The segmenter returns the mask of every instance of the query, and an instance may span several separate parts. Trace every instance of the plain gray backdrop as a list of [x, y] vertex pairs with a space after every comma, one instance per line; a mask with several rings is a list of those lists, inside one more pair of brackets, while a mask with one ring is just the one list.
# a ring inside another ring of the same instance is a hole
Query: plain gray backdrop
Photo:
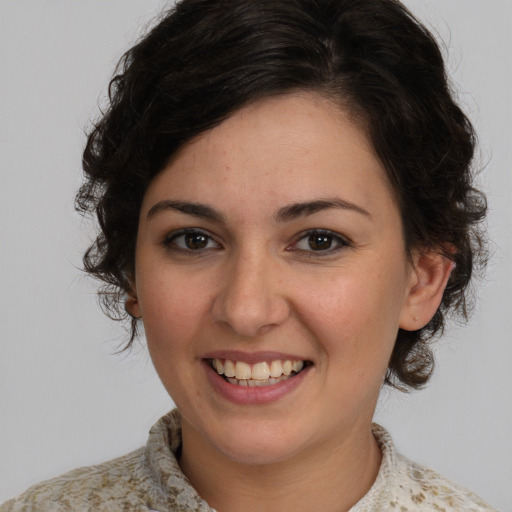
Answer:
[[[30, 485], [82, 465], [96, 464], [142, 446], [150, 426], [173, 406], [156, 377], [144, 347], [130, 354], [112, 355], [126, 333], [103, 316], [96, 303], [94, 283], [80, 273], [81, 254], [93, 235], [92, 225], [73, 212], [73, 198], [81, 179], [80, 162], [86, 124], [94, 116], [117, 59], [136, 39], [141, 30], [167, 3], [161, 0], [93, 0], [74, 2], [63, 0], [0, 0], [0, 502], [24, 490]], [[499, 510], [512, 511], [508, 488], [512, 479], [512, 337], [510, 333], [512, 273], [512, 99], [512, 31], [512, 0], [410, 0], [406, 3], [445, 43], [444, 50], [458, 95], [480, 134], [481, 182], [490, 199], [489, 225], [493, 254], [486, 281], [479, 285], [479, 302], [470, 324], [464, 328], [453, 326], [438, 345], [436, 374], [427, 390], [407, 396], [384, 390], [376, 418], [390, 430], [401, 452], [475, 491]]]

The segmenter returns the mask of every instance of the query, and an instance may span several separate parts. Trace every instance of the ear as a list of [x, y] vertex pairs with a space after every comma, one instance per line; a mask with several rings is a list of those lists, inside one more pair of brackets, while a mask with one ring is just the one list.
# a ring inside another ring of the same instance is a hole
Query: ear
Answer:
[[139, 304], [137, 294], [133, 291], [134, 287], [133, 285], [132, 288], [126, 292], [125, 305], [125, 309], [132, 317], [137, 319], [142, 317]]
[[402, 329], [410, 331], [421, 329], [431, 320], [441, 303], [444, 291], [454, 266], [453, 262], [440, 252], [435, 252], [432, 248], [425, 251], [418, 251], [413, 254], [413, 266], [405, 304], [401, 312], [399, 325]]

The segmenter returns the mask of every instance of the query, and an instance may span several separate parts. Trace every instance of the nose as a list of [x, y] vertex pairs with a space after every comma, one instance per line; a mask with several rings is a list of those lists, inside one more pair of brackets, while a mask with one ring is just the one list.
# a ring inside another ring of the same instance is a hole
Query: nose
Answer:
[[265, 258], [254, 255], [247, 255], [229, 263], [222, 276], [222, 282], [219, 292], [214, 299], [212, 310], [215, 321], [223, 325], [238, 335], [249, 338], [261, 336], [273, 328], [282, 324], [288, 317], [290, 313], [290, 306], [285, 294], [282, 276], [277, 263], [272, 261], [271, 257]]

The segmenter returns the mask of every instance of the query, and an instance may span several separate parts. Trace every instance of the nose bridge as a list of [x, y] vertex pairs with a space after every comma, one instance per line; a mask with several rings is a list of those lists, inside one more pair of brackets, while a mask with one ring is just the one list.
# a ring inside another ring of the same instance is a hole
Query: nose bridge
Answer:
[[214, 308], [214, 314], [217, 321], [229, 326], [237, 334], [246, 337], [254, 337], [262, 334], [272, 327], [281, 324], [288, 315], [288, 305], [278, 281], [279, 271], [277, 259], [262, 247], [253, 247], [237, 251], [227, 262], [220, 293], [215, 299]]

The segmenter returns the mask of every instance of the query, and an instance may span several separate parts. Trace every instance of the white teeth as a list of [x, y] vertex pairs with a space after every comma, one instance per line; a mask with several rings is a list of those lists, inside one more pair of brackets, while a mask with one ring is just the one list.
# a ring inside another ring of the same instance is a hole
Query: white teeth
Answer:
[[303, 361], [293, 361], [292, 364], [292, 370], [295, 372], [300, 372], [302, 369], [304, 365]]
[[220, 376], [224, 374], [224, 366], [221, 360], [219, 359], [214, 359], [212, 364], [214, 368]]
[[270, 367], [270, 377], [274, 378], [278, 378], [279, 377], [283, 374], [281, 361], [277, 360], [275, 360], [271, 362]]
[[233, 361], [229, 360], [225, 360], [224, 365], [224, 375], [227, 377], [231, 377], [229, 378], [235, 377], [235, 365]]
[[235, 378], [228, 378], [227, 381], [232, 384], [250, 387], [263, 387], [272, 385], [287, 379], [287, 377], [283, 375], [278, 378], [270, 378], [267, 380], [239, 380]]
[[263, 362], [253, 365], [252, 370], [252, 376], [251, 374], [252, 379], [259, 380], [267, 380], [270, 375], [270, 370], [268, 365], [266, 362]]
[[239, 385], [255, 387], [256, 386], [267, 385], [278, 382], [287, 378], [294, 372], [298, 373], [304, 368], [304, 361], [298, 360], [276, 360], [269, 362], [261, 362], [251, 365], [242, 361], [223, 360], [216, 358], [211, 361], [212, 368], [216, 370], [219, 375], [224, 375], [228, 381]]
[[244, 362], [238, 361], [237, 360], [235, 367], [235, 375], [238, 380], [242, 379], [246, 380], [251, 378], [251, 369], [250, 365]]

